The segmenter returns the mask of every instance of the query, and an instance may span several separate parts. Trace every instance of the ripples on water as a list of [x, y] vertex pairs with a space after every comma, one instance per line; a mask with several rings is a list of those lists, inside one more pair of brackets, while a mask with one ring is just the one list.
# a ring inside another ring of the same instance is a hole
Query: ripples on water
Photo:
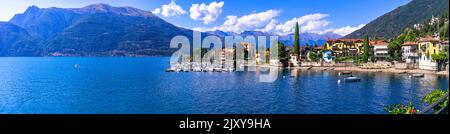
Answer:
[[[367, 73], [356, 73], [363, 81], [355, 83], [345, 83], [336, 71], [302, 71], [280, 70], [278, 79], [272, 83], [258, 83], [258, 72], [208, 73], [199, 72], [183, 73], [169, 73], [163, 72], [168, 66], [169, 58], [72, 58], [40, 57], [38, 58], [0, 58], [0, 113], [170, 113], [247, 113], [252, 114], [265, 113], [318, 114], [349, 113], [385, 113], [383, 107], [389, 104], [413, 102], [416, 107], [422, 108], [426, 105], [420, 99], [435, 88], [447, 89], [449, 77], [445, 76], [427, 75], [423, 78], [409, 78], [407, 74]], [[295, 73], [297, 77], [289, 77]], [[80, 67], [73, 67], [76, 63]]]

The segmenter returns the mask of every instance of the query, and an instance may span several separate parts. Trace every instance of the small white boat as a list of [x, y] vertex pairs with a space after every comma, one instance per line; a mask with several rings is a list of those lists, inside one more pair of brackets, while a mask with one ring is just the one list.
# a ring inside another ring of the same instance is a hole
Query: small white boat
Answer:
[[206, 66], [206, 70], [209, 72], [213, 72], [215, 70], [213, 68], [207, 67]]
[[344, 81], [347, 82], [357, 82], [361, 81], [361, 79], [357, 77], [351, 76], [352, 77], [348, 77], [344, 78]]
[[343, 75], [351, 75], [353, 73], [349, 71], [345, 71], [340, 73]]
[[411, 76], [416, 77], [424, 77], [424, 74], [421, 74], [417, 73], [419, 74], [414, 74]]
[[228, 72], [228, 69], [224, 68], [223, 67], [221, 71], [224, 72]]
[[175, 67], [171, 67], [165, 70], [167, 71], [164, 72], [175, 72], [177, 69]]
[[216, 72], [221, 72], [222, 70], [222, 68], [214, 68], [213, 71]]
[[203, 70], [199, 67], [194, 67], [193, 70], [195, 72], [201, 72]]

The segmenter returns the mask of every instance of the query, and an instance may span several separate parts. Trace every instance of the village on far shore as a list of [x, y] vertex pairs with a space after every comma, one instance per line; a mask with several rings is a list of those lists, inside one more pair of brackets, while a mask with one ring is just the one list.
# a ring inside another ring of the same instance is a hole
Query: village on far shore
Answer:
[[[288, 47], [280, 42], [276, 43], [278, 54], [277, 58], [272, 58], [268, 47], [265, 52], [259, 52], [254, 44], [246, 42], [238, 43], [244, 50], [243, 55], [236, 56], [236, 47], [219, 49], [220, 52], [216, 53], [213, 50], [201, 49], [200, 53], [202, 58], [209, 51], [212, 56], [210, 62], [201, 61], [201, 63], [196, 63], [192, 61], [192, 56], [188, 56], [188, 59], [182, 60], [190, 62], [182, 62], [166, 70], [168, 72], [187, 72], [191, 71], [198, 72], [228, 72], [235, 71], [238, 67], [253, 66], [278, 67], [296, 69], [312, 69], [327, 70], [350, 71], [384, 72], [399, 73], [424, 74], [434, 74], [449, 75], [449, 66], [448, 62], [449, 48], [449, 38], [445, 34], [443, 39], [439, 32], [424, 36], [412, 34], [414, 37], [403, 37], [406, 38], [412, 38], [399, 41], [392, 39], [388, 40], [375, 38], [371, 39], [367, 36], [363, 39], [359, 38], [350, 38], [328, 39], [324, 45], [300, 45], [299, 40], [298, 23], [295, 28], [295, 34], [294, 45]], [[428, 25], [434, 26], [440, 20], [433, 16]], [[418, 30], [423, 26], [417, 23], [413, 29]], [[404, 34], [410, 34], [414, 30], [407, 28]], [[237, 60], [236, 57], [244, 56], [244, 60]], [[444, 19], [444, 23], [448, 23], [448, 19]], [[215, 59], [214, 55], [220, 57]], [[398, 38], [405, 35], [401, 34]], [[265, 57], [260, 56], [265, 54]]]
[[[280, 60], [276, 61], [270, 61], [270, 65], [284, 67], [290, 67], [304, 69], [315, 68], [325, 70], [337, 70], [383, 72], [406, 73], [425, 73], [448, 74], [449, 67], [448, 60], [439, 62], [433, 59], [432, 55], [436, 55], [442, 53], [448, 55], [449, 49], [449, 40], [443, 41], [438, 38], [440, 37], [427, 36], [429, 37], [421, 38], [415, 42], [404, 42], [401, 46], [402, 55], [401, 56], [401, 61], [395, 61], [389, 58], [390, 52], [388, 48], [389, 42], [386, 40], [372, 40], [368, 41], [371, 55], [367, 62], [356, 61], [364, 55], [364, 39], [334, 39], [328, 40], [324, 46], [318, 46], [314, 47], [306, 46], [300, 47], [300, 54], [292, 53], [290, 48], [286, 49], [289, 53], [289, 60], [284, 61]], [[257, 61], [261, 61], [260, 60], [257, 56]]]

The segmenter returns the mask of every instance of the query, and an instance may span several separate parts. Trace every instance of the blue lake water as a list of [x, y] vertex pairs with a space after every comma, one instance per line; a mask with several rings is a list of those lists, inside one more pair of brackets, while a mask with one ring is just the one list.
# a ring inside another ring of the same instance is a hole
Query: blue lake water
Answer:
[[[126, 113], [141, 113], [156, 114], [189, 113], [198, 114], [203, 113], [282, 114], [286, 113], [295, 114], [373, 113], [380, 114], [385, 113], [383, 107], [388, 104], [412, 102], [419, 110], [427, 105], [420, 100], [423, 96], [437, 88], [447, 89], [449, 85], [448, 76], [427, 75], [423, 78], [409, 78], [407, 74], [369, 73], [356, 73], [363, 81], [356, 83], [338, 83], [337, 80], [342, 79], [336, 71], [298, 71], [298, 77], [290, 77], [291, 70], [281, 70], [278, 79], [272, 83], [258, 83], [258, 72], [246, 71], [242, 72], [212, 73], [195, 72], [185, 73], [166, 73], [169, 58], [87, 58], [63, 57], [46, 57], [26, 58], [4, 57], [0, 60], [0, 113]], [[79, 69], [73, 66], [79, 64]]]

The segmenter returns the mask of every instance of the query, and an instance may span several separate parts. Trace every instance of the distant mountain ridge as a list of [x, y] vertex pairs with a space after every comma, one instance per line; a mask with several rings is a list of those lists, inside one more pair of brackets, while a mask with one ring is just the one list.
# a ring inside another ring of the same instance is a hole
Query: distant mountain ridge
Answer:
[[0, 22], [0, 56], [34, 56], [39, 54], [40, 53], [39, 48], [32, 38], [26, 30], [18, 26], [8, 22]]
[[[156, 16], [150, 12], [131, 7], [115, 7], [105, 4], [100, 3], [86, 6], [81, 8], [59, 8], [55, 7], [47, 8], [41, 8], [34, 6], [30, 6], [25, 12], [16, 15], [8, 22], [0, 22], [0, 56], [47, 56], [55, 53], [63, 55], [78, 56], [158, 56], [162, 55], [166, 56], [171, 54], [178, 49], [169, 48], [170, 41], [174, 36], [183, 35], [192, 38], [192, 30], [175, 26]], [[433, 15], [437, 16], [448, 10], [448, 0], [412, 0], [411, 2], [392, 11], [382, 16], [371, 22], [364, 27], [344, 37], [333, 33], [318, 34], [314, 33], [300, 33], [300, 45], [323, 45], [327, 39], [346, 38], [361, 38], [366, 34], [372, 37], [385, 38], [390, 38], [396, 36], [405, 28], [429, 19]], [[269, 36], [277, 34], [256, 31], [245, 31], [239, 34], [231, 32], [217, 31], [202, 32], [202, 38], [206, 35], [215, 35], [220, 37], [237, 35], [246, 36]], [[279, 40], [288, 46], [293, 44], [294, 34], [279, 35]]]
[[[79, 56], [134, 56], [169, 55], [177, 49], [169, 49], [169, 43], [172, 37], [179, 35], [184, 35], [188, 37], [192, 37], [192, 30], [182, 28], [173, 25], [154, 15], [150, 12], [130, 7], [115, 7], [104, 4], [95, 4], [80, 8], [39, 8], [35, 6], [30, 6], [24, 13], [15, 15], [9, 22], [9, 23], [25, 29], [33, 39], [34, 42], [39, 46], [36, 50], [38, 56], [44, 56], [56, 53]], [[28, 55], [23, 53], [22, 55]]]
[[[239, 35], [244, 37], [247, 36], [267, 36], [265, 37], [273, 36], [277, 36], [279, 37], [279, 41], [283, 43], [288, 46], [292, 45], [294, 41], [294, 34], [283, 35], [279, 35], [272, 33], [267, 33], [259, 31], [245, 31], [239, 34], [232, 32], [226, 32], [218, 30], [214, 30], [216, 31], [209, 31], [205, 32], [208, 33], [212, 35], [216, 35], [220, 37], [228, 36], [232, 36]], [[312, 45], [316, 44], [320, 46], [325, 44], [327, 39], [335, 39], [343, 37], [339, 35], [331, 32], [322, 34], [310, 33], [302, 33], [298, 36], [300, 36], [300, 44], [303, 45]]]
[[[40, 8], [36, 6], [29, 6], [25, 12], [16, 15], [8, 22], [0, 22], [0, 56], [47, 56], [51, 55], [62, 56], [147, 56], [170, 55], [178, 49], [169, 48], [170, 39], [178, 35], [183, 35], [192, 38], [192, 30], [175, 26], [154, 15], [150, 12], [131, 7], [115, 7], [105, 4], [100, 3], [86, 6], [81, 8], [59, 8], [55, 7], [47, 8]], [[306, 33], [300, 35], [301, 44], [323, 44], [327, 38], [338, 38], [339, 35], [322, 35]], [[215, 35], [220, 37], [237, 35], [246, 36], [269, 36], [275, 34], [266, 33], [258, 31], [246, 31], [239, 34], [231, 32], [215, 31], [201, 33], [203, 38], [206, 35]], [[280, 41], [288, 45], [292, 44], [293, 40], [293, 34], [289, 35], [279, 36]]]
[[444, 13], [449, 11], [449, 0], [413, 0], [405, 5], [399, 7], [394, 10], [383, 15], [372, 21], [360, 29], [355, 31], [350, 34], [345, 36], [344, 38], [363, 38], [363, 36], [367, 35], [370, 37], [374, 37], [388, 39], [392, 38], [400, 34], [404, 29], [408, 27], [412, 27], [416, 24], [422, 23], [427, 20], [431, 18], [433, 15], [438, 17]]

